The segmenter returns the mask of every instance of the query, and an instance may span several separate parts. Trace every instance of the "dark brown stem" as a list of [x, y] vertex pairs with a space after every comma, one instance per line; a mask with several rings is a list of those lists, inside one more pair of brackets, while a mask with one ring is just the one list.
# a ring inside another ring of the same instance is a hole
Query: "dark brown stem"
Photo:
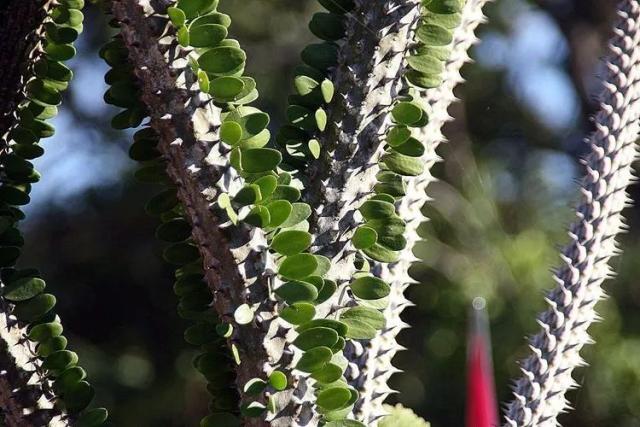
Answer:
[[[129, 57], [141, 86], [143, 100], [151, 119], [150, 124], [160, 137], [159, 148], [167, 162], [167, 173], [178, 189], [178, 196], [193, 227], [193, 238], [204, 260], [205, 278], [214, 296], [214, 306], [222, 320], [232, 323], [234, 310], [242, 304], [251, 303], [249, 295], [257, 300], [268, 300], [267, 286], [263, 277], [251, 272], [258, 261], [258, 254], [252, 252], [238, 253], [237, 249], [243, 247], [251, 238], [249, 230], [241, 226], [233, 227], [233, 236], [227, 235], [220, 226], [221, 222], [211, 206], [220, 191], [215, 185], [228, 169], [210, 164], [205, 160], [213, 145], [211, 140], [203, 140], [194, 127], [194, 119], [204, 117], [210, 128], [219, 124], [219, 111], [198, 99], [197, 95], [176, 84], [177, 75], [185, 70], [171, 69], [173, 50], [176, 46], [159, 45], [159, 38], [166, 28], [167, 18], [146, 15], [142, 7], [134, 0], [114, 0], [112, 4], [112, 12], [120, 23], [123, 40], [129, 51]], [[264, 377], [263, 366], [268, 359], [263, 344], [264, 331], [255, 324], [235, 328], [229, 344], [238, 347], [241, 362], [237, 369], [237, 384], [240, 389], [251, 378]], [[260, 418], [247, 418], [244, 424], [248, 426], [261, 426], [269, 423]], [[246, 282], [247, 277], [255, 277], [249, 294]]]
[[39, 40], [39, 30], [47, 14], [45, 6], [49, 1], [43, 0], [6, 0], [0, 7], [0, 142], [15, 121], [15, 109], [25, 97], [23, 90], [28, 65], [32, 62], [34, 49]]

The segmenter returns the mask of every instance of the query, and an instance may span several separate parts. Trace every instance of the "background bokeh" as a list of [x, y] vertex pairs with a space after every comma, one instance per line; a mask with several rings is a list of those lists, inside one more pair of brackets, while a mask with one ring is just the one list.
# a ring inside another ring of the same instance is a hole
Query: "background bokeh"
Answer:
[[[459, 426], [463, 424], [465, 343], [468, 306], [475, 295], [487, 298], [490, 315], [497, 386], [501, 401], [509, 399], [509, 379], [518, 374], [516, 361], [526, 353], [524, 336], [536, 331], [535, 313], [543, 308], [543, 290], [552, 286], [550, 269], [558, 263], [557, 247], [565, 241], [585, 146], [583, 139], [590, 129], [589, 117], [596, 107], [599, 68], [615, 6], [613, 0], [498, 0], [487, 8], [490, 21], [479, 30], [482, 41], [473, 51], [474, 63], [464, 68], [467, 83], [457, 91], [461, 101], [450, 110], [457, 120], [445, 128], [451, 143], [441, 148], [442, 161], [435, 170], [441, 181], [430, 188], [435, 200], [424, 211], [433, 220], [421, 229], [425, 241], [416, 250], [424, 262], [411, 273], [422, 282], [408, 291], [417, 306], [407, 311], [404, 318], [415, 327], [401, 335], [400, 341], [412, 348], [395, 359], [406, 374], [394, 377], [393, 384], [400, 391], [392, 400], [411, 407], [438, 427]], [[172, 271], [159, 260], [160, 245], [153, 239], [154, 221], [143, 213], [143, 203], [155, 190], [132, 180], [135, 164], [126, 157], [131, 134], [110, 130], [109, 123], [113, 110], [102, 102], [105, 67], [96, 52], [110, 34], [98, 6], [87, 6], [87, 19], [74, 66], [76, 77], [56, 123], [57, 135], [44, 142], [48, 153], [36, 163], [44, 178], [34, 188], [25, 226], [27, 242], [23, 264], [40, 268], [59, 301], [59, 309], [74, 350], [78, 352], [98, 391], [97, 402], [110, 408], [114, 426], [195, 426], [207, 403], [203, 383], [189, 366], [193, 353], [181, 338], [185, 323], [177, 317], [171, 286]], [[620, 240], [625, 254], [614, 261], [619, 276], [606, 285], [611, 297], [599, 306], [605, 320], [591, 329], [598, 344], [584, 351], [591, 368], [577, 371], [575, 378], [583, 387], [569, 395], [576, 409], [560, 419], [565, 427], [640, 426], [640, 237], [640, 208], [626, 210], [631, 231]], [[299, 61], [298, 51], [313, 39], [305, 25], [318, 6], [314, 0], [222, 0], [221, 9], [234, 17], [232, 33], [248, 52], [248, 73], [257, 79], [261, 93], [260, 106], [271, 114], [273, 127], [281, 123], [294, 67]], [[640, 201], [640, 189], [634, 188], [631, 196]]]

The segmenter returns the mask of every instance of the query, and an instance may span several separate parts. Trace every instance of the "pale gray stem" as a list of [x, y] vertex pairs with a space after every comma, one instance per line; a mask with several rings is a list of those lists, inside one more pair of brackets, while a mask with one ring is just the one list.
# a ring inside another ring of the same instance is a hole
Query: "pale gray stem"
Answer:
[[415, 281], [408, 275], [408, 269], [416, 259], [413, 253], [413, 247], [420, 239], [416, 230], [425, 219], [420, 210], [429, 199], [426, 187], [435, 180], [430, 173], [431, 168], [439, 159], [435, 151], [439, 144], [446, 141], [441, 131], [442, 126], [451, 119], [447, 110], [456, 99], [453, 92], [455, 87], [463, 81], [460, 71], [462, 66], [471, 60], [467, 52], [478, 40], [475, 35], [476, 27], [485, 20], [482, 10], [488, 0], [468, 0], [463, 9], [461, 23], [454, 32], [451, 54], [445, 65], [442, 84], [437, 88], [419, 91], [416, 100], [422, 104], [430, 119], [428, 124], [414, 135], [427, 147], [422, 159], [426, 170], [421, 176], [407, 179], [407, 191], [398, 208], [398, 215], [405, 220], [407, 245], [399, 257], [399, 261], [391, 265], [380, 263], [376, 274], [391, 285], [391, 292], [388, 306], [385, 311], [387, 325], [366, 347], [355, 345], [348, 355], [352, 372], [352, 384], [359, 390], [361, 398], [356, 407], [356, 416], [369, 425], [374, 425], [378, 419], [387, 413], [382, 405], [387, 396], [393, 391], [387, 384], [390, 376], [399, 371], [390, 363], [398, 350], [404, 349], [396, 341], [397, 334], [408, 325], [401, 320], [400, 315], [405, 308], [412, 305], [404, 296], [405, 289]]
[[618, 253], [615, 238], [624, 226], [622, 210], [629, 202], [626, 190], [633, 179], [632, 164], [637, 158], [636, 141], [638, 137], [640, 113], [640, 84], [638, 77], [640, 54], [640, 3], [636, 0], [624, 0], [618, 6], [618, 15], [610, 42], [599, 112], [595, 116], [595, 131], [587, 141], [591, 150], [585, 161], [586, 172], [580, 189], [582, 198], [576, 212], [578, 219], [570, 228], [569, 235], [571, 240], [561, 253], [563, 264], [555, 273], [556, 288], [547, 295], [546, 299], [550, 307], [537, 318], [542, 330], [528, 341], [532, 354], [521, 362], [522, 377], [515, 382], [513, 399], [508, 405], [505, 426], [512, 427], [538, 426], [550, 427], [559, 425], [556, 417], [570, 408], [565, 393], [578, 386], [572, 378], [573, 369], [585, 365], [579, 353], [583, 346], [592, 342], [587, 329], [598, 317], [594, 305], [605, 296], [601, 284], [613, 274], [609, 266], [609, 259]]

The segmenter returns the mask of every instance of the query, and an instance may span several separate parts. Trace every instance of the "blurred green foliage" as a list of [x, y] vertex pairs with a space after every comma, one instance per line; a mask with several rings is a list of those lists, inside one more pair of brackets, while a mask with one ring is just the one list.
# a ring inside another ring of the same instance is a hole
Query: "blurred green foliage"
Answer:
[[[603, 51], [613, 1], [538, 1], [543, 10], [521, 0], [501, 0], [489, 7], [491, 22], [480, 31], [484, 42], [473, 53], [478, 62], [463, 69], [468, 81], [458, 92], [463, 101], [451, 109], [457, 120], [445, 129], [451, 142], [439, 152], [446, 159], [434, 171], [441, 181], [430, 188], [434, 201], [423, 210], [432, 220], [420, 230], [425, 239], [415, 251], [425, 261], [411, 272], [422, 283], [409, 289], [410, 298], [418, 305], [406, 312], [404, 319], [415, 327], [401, 334], [400, 342], [411, 349], [395, 359], [405, 373], [392, 379], [400, 393], [393, 397], [438, 427], [463, 425], [466, 318], [470, 301], [477, 295], [487, 299], [490, 314], [497, 386], [502, 402], [510, 398], [508, 379], [518, 375], [517, 360], [527, 353], [524, 336], [537, 330], [534, 314], [544, 308], [543, 291], [552, 286], [550, 268], [558, 264], [557, 245], [566, 242], [565, 230], [577, 192], [573, 181], [580, 173], [579, 156], [585, 152], [581, 139], [589, 129], [587, 118], [596, 106], [592, 99], [597, 60]], [[103, 88], [97, 83], [104, 69], [96, 52], [109, 33], [95, 5], [89, 8], [77, 66], [77, 82], [63, 108], [66, 118], [55, 141], [46, 142], [48, 150], [58, 143], [69, 149], [41, 168], [43, 189], [28, 222], [24, 266], [39, 266], [59, 300], [60, 311], [74, 351], [78, 351], [98, 391], [97, 401], [111, 409], [113, 426], [195, 426], [208, 405], [204, 384], [191, 367], [192, 351], [182, 338], [185, 323], [175, 314], [176, 300], [171, 290], [172, 269], [160, 261], [161, 246], [153, 239], [155, 225], [141, 209], [154, 190], [132, 181], [134, 163], [126, 158], [130, 135], [113, 132], [108, 126], [110, 110], [100, 106]], [[606, 285], [613, 297], [599, 306], [605, 320], [592, 329], [598, 343], [583, 353], [591, 368], [577, 371], [575, 378], [583, 387], [569, 396], [576, 409], [561, 419], [565, 427], [640, 426], [640, 312], [640, 233], [631, 232], [621, 240], [625, 255], [613, 262], [620, 275]], [[256, 77], [261, 92], [260, 107], [272, 115], [274, 127], [282, 120], [292, 74], [302, 47], [313, 40], [305, 25], [318, 8], [314, 0], [223, 0], [220, 8], [234, 17], [231, 32], [248, 52], [248, 74]], [[640, 209], [627, 210], [632, 231], [640, 227]], [[88, 170], [96, 182], [77, 184]], [[123, 185], [102, 177], [109, 170]], [[569, 92], [555, 91], [559, 80]], [[552, 53], [539, 59], [542, 49]], [[518, 44], [521, 36], [531, 44]], [[558, 37], [542, 37], [556, 32]]]

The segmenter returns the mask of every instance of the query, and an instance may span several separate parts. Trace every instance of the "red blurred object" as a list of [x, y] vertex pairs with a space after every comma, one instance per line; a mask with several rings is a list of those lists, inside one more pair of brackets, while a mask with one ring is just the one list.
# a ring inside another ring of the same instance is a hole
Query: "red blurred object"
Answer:
[[486, 301], [482, 298], [475, 298], [472, 305], [472, 313], [470, 321], [470, 329], [468, 339], [468, 351], [466, 427], [499, 427], [491, 353], [491, 348], [489, 330], [486, 312]]

